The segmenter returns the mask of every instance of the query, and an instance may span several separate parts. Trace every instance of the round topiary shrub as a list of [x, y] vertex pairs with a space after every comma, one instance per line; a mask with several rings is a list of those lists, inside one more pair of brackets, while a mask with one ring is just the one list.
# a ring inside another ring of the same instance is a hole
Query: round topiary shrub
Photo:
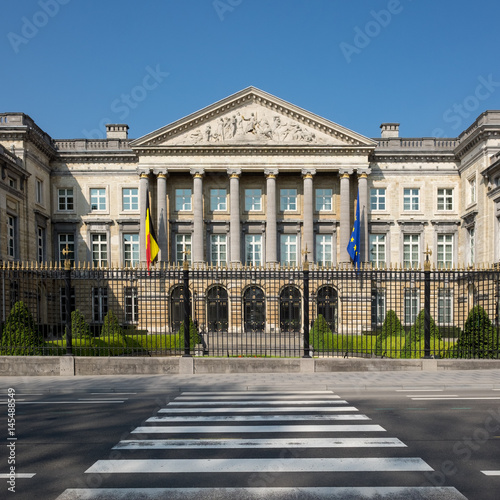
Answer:
[[39, 355], [43, 354], [44, 341], [39, 334], [34, 320], [32, 315], [26, 306], [22, 301], [17, 301], [6, 320], [3, 330], [0, 346], [0, 352], [4, 355]]

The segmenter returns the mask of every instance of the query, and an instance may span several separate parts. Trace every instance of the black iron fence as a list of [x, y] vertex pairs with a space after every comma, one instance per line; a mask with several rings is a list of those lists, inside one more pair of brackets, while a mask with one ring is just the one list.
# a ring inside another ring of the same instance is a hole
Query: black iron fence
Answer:
[[145, 269], [56, 268], [44, 266], [8, 265], [0, 269], [0, 298], [2, 335], [0, 341], [0, 355], [39, 355], [156, 356], [182, 355], [287, 357], [318, 356], [420, 358], [424, 356], [475, 358], [499, 358], [500, 268], [485, 269], [431, 270], [320, 268], [313, 265], [298, 269], [280, 267], [254, 268], [241, 267], [217, 268], [202, 266], [189, 269], [157, 266], [149, 272]]

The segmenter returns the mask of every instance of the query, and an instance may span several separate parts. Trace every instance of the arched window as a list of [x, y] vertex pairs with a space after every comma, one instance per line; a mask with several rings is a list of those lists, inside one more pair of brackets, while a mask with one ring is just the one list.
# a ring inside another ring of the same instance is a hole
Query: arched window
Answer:
[[337, 331], [338, 307], [338, 295], [336, 290], [331, 286], [322, 286], [317, 293], [317, 313], [319, 317], [320, 313], [324, 318], [329, 326], [332, 332]]
[[301, 296], [300, 291], [296, 286], [290, 285], [286, 285], [282, 290], [280, 294], [280, 328], [281, 332], [295, 333], [300, 332], [301, 326]]
[[228, 295], [226, 289], [221, 286], [214, 286], [207, 291], [207, 314], [208, 332], [228, 332]]
[[265, 319], [266, 311], [265, 296], [263, 290], [254, 284], [246, 289], [243, 295], [244, 323], [244, 332], [263, 332], [265, 329]]
[[[182, 286], [177, 286], [172, 289], [170, 296], [170, 324], [172, 333], [177, 333], [179, 330], [181, 325], [184, 321], [184, 316], [185, 312], [184, 305], [184, 295]], [[191, 295], [189, 291], [189, 311], [191, 311]]]

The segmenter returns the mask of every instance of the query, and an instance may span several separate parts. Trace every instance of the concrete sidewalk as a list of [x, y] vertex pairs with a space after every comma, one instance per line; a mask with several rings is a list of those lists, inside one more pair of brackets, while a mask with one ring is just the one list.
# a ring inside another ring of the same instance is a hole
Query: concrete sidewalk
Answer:
[[175, 390], [201, 390], [206, 391], [229, 390], [328, 390], [339, 391], [343, 389], [362, 391], [372, 391], [390, 389], [408, 389], [412, 388], [431, 389], [449, 389], [458, 387], [464, 389], [499, 389], [498, 396], [500, 396], [500, 369], [481, 370], [411, 371], [304, 373], [249, 373], [182, 375], [130, 375], [108, 376], [34, 376], [30, 377], [16, 376], [0, 376], [0, 392], [6, 394], [7, 388], [13, 387], [18, 394], [26, 393], [97, 392], [136, 393], [159, 392]]

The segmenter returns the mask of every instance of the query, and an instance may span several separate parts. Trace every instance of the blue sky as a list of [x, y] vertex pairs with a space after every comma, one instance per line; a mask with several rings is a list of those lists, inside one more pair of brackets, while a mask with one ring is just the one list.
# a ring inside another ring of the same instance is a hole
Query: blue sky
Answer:
[[500, 109], [500, 80], [498, 23], [500, 3], [490, 0], [251, 0], [3, 0], [0, 21], [0, 51], [2, 67], [0, 82], [0, 111], [26, 112], [53, 138], [104, 137], [104, 123], [128, 123], [130, 137], [137, 138], [251, 85], [369, 137], [379, 137], [381, 122], [401, 122], [400, 134], [405, 137], [439, 136], [455, 137], [487, 109]]

